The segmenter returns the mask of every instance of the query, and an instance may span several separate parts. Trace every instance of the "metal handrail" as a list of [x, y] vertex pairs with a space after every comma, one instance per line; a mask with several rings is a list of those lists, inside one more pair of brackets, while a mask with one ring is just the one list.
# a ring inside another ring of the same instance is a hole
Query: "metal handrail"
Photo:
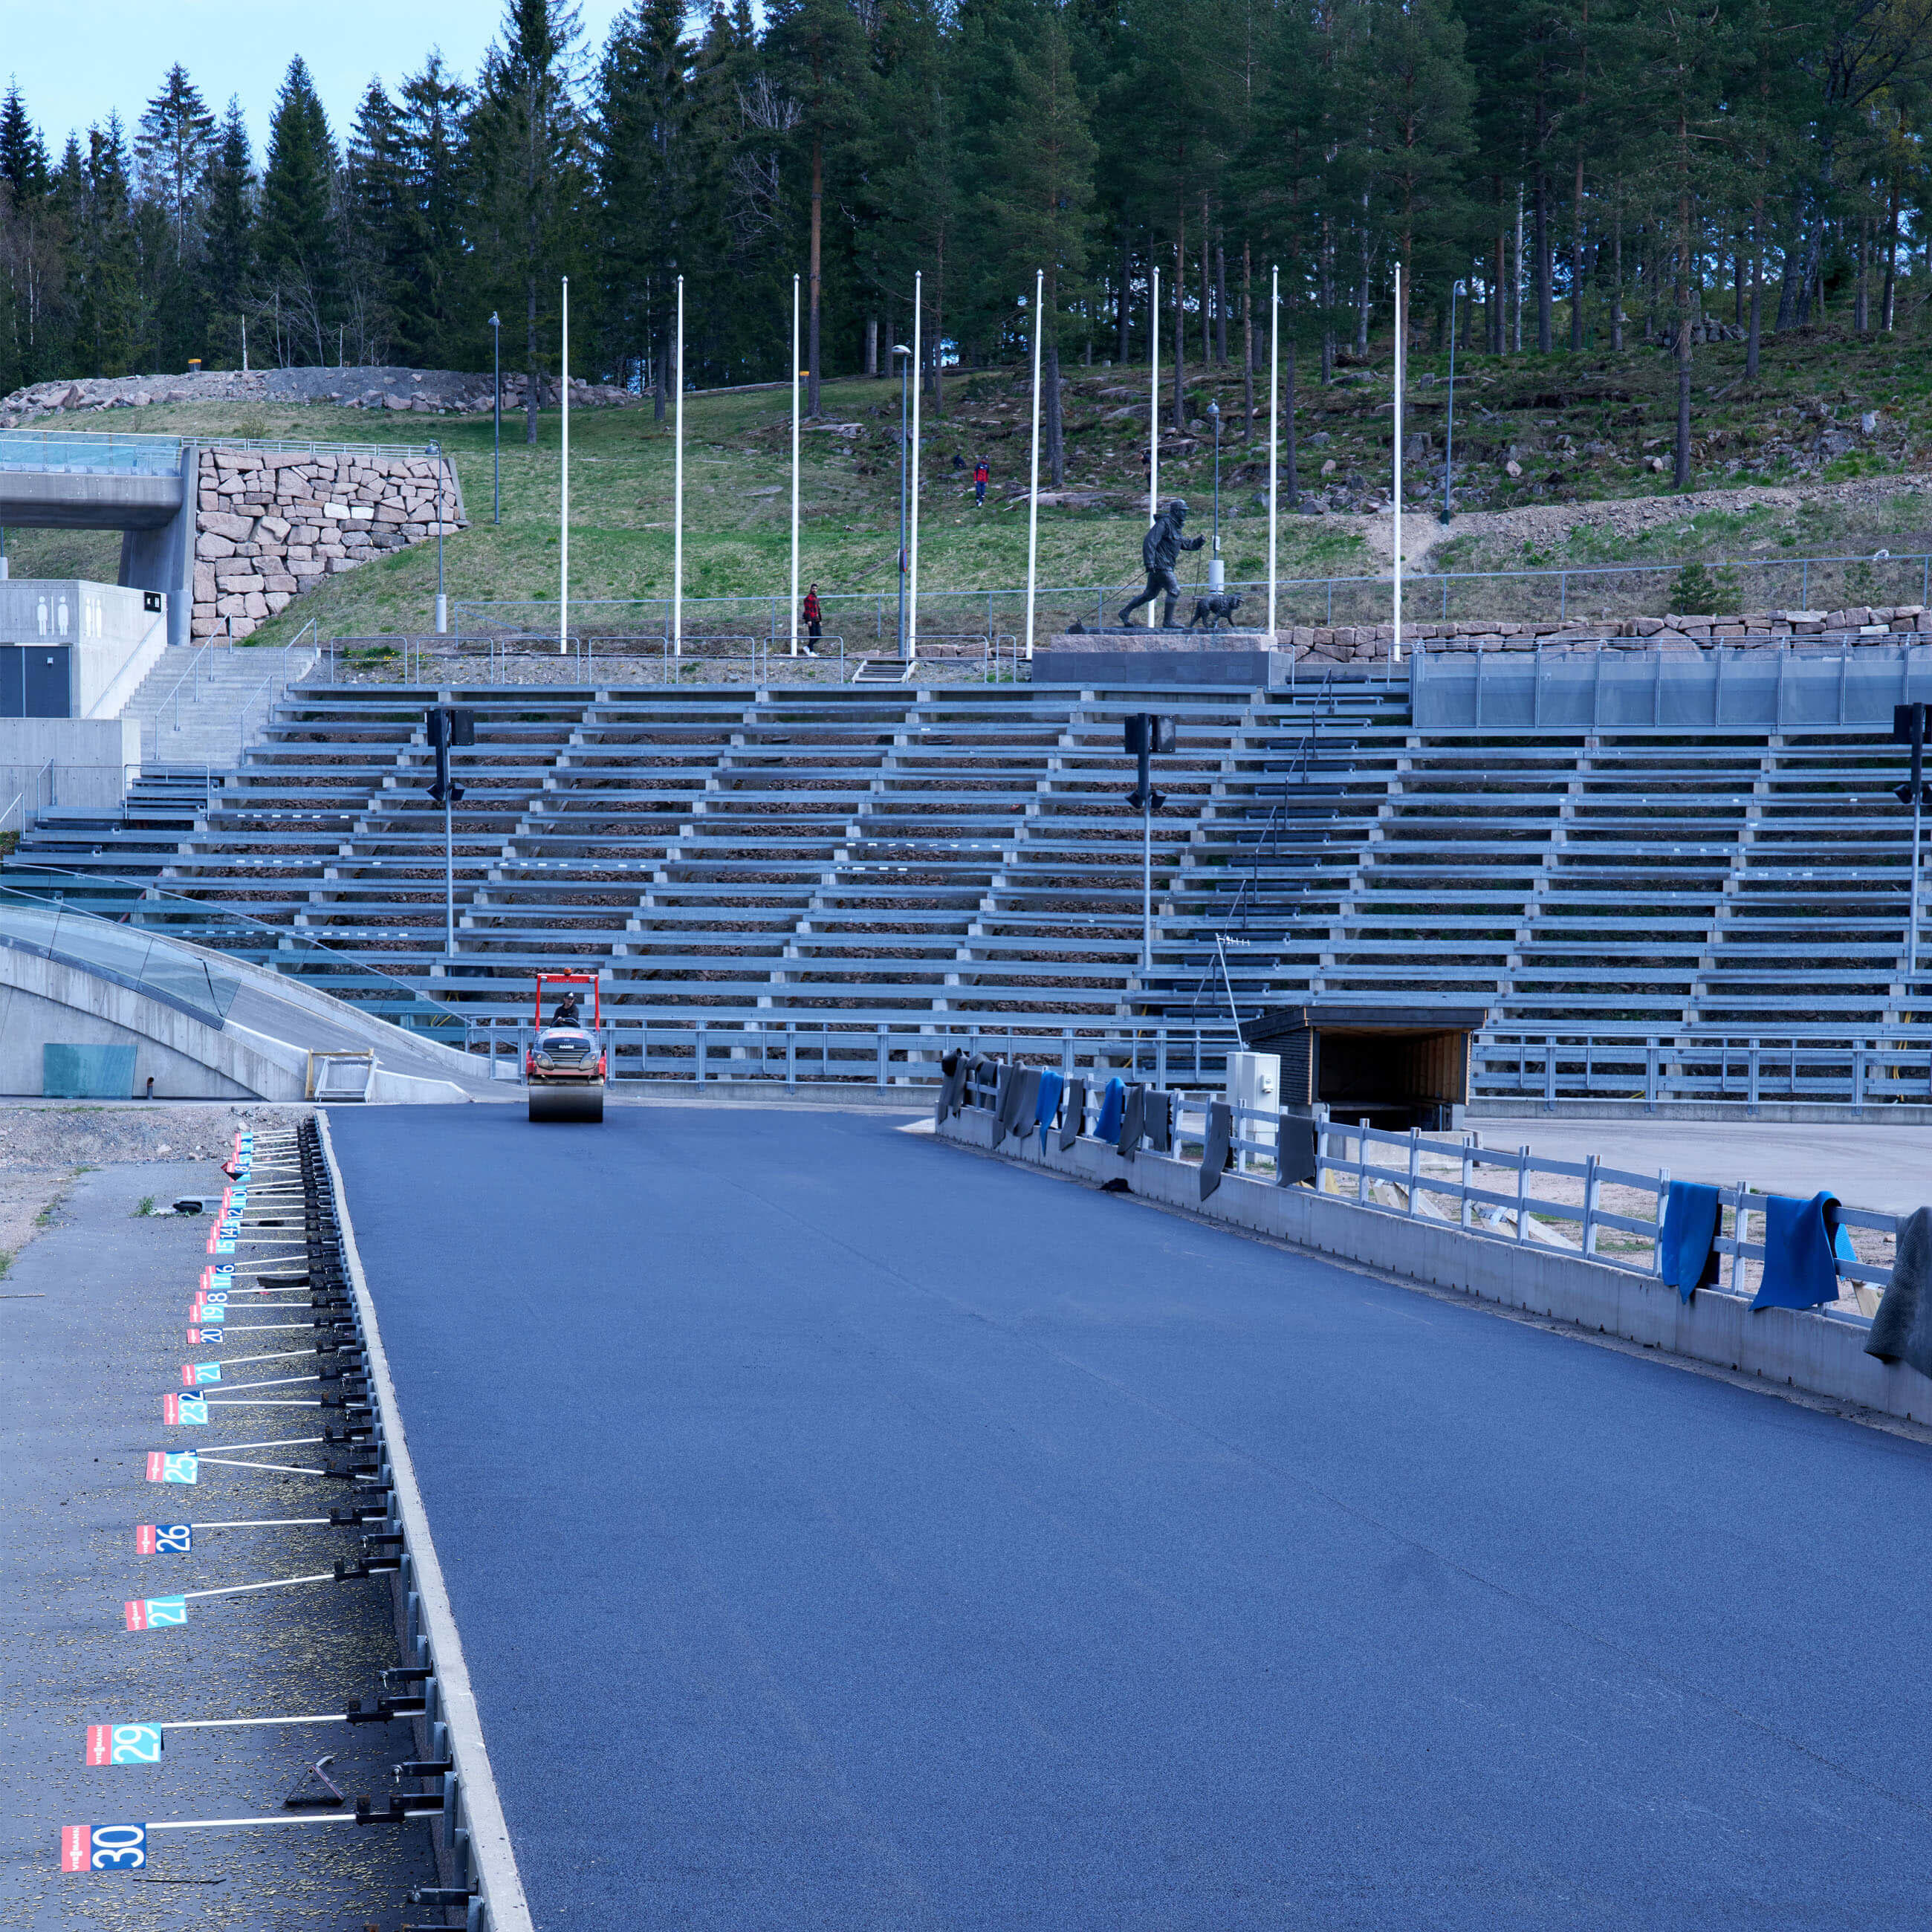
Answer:
[[460, 1010], [348, 949], [334, 946], [304, 931], [272, 925], [227, 905], [168, 890], [149, 881], [108, 873], [78, 873], [37, 864], [29, 855], [0, 874], [0, 891], [13, 890], [34, 897], [51, 896], [57, 903], [64, 902], [64, 890], [47, 895], [31, 892], [20, 880], [58, 879], [83, 886], [118, 886], [132, 888], [136, 894], [136, 904], [164, 902], [196, 907], [212, 917], [236, 921], [280, 940], [299, 940], [318, 951], [339, 958], [397, 986], [410, 1002], [428, 1005], [452, 1024], [467, 1028], [468, 1022]]

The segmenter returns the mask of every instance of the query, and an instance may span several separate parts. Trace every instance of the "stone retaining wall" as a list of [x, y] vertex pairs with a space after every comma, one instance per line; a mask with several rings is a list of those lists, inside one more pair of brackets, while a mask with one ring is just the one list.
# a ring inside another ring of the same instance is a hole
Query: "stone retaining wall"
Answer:
[[368, 560], [465, 526], [466, 518], [453, 466], [429, 458], [234, 451], [214, 446], [200, 453], [191, 637], [246, 636], [308, 589]]

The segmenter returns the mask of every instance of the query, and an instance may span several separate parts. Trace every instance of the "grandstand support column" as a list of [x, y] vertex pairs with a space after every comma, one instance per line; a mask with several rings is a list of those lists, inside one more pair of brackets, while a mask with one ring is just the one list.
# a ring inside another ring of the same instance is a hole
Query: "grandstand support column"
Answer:
[[1040, 412], [1040, 387], [1043, 292], [1043, 271], [1036, 271], [1034, 311], [1031, 434], [1025, 629], [1025, 657], [1030, 663], [1034, 657], [1036, 584], [1037, 526]]
[[568, 278], [562, 280], [561, 346], [561, 476], [560, 529], [560, 616], [559, 655], [566, 655], [568, 649], [568, 584], [569, 491], [568, 336]]
[[[1150, 373], [1148, 474], [1148, 523], [1150, 528], [1158, 518], [1159, 464], [1160, 362], [1159, 355], [1160, 321], [1158, 264], [1150, 260]], [[1147, 608], [1147, 622], [1151, 628], [1157, 622], [1155, 602], [1150, 599]]]
[[1406, 358], [1406, 312], [1402, 271], [1400, 263], [1395, 266], [1394, 320], [1394, 355], [1392, 382], [1393, 398], [1393, 537], [1391, 664], [1402, 661], [1402, 414]]
[[674, 378], [676, 383], [674, 434], [674, 578], [671, 619], [673, 656], [682, 658], [682, 584], [685, 379], [684, 370], [684, 279], [681, 274], [676, 278], [676, 356]]
[[1277, 623], [1277, 572], [1279, 410], [1278, 401], [1280, 296], [1278, 266], [1271, 271], [1271, 284], [1269, 411], [1268, 591], [1267, 628], [1270, 649], [1274, 648]]
[[[1914, 786], [1912, 833], [1912, 851], [1908, 915], [1907, 981], [1916, 980], [1918, 962], [1922, 842], [1921, 835], [1923, 785]], [[1912, 991], [1908, 985], [1908, 998]]]
[[800, 277], [794, 274], [791, 346], [791, 389], [792, 392], [790, 565], [790, 654], [796, 658], [799, 650], [800, 401]]
[[920, 434], [922, 379], [922, 274], [915, 273], [911, 360], [911, 412], [908, 513], [908, 613], [904, 656], [908, 664], [916, 659], [917, 650], [920, 484]]

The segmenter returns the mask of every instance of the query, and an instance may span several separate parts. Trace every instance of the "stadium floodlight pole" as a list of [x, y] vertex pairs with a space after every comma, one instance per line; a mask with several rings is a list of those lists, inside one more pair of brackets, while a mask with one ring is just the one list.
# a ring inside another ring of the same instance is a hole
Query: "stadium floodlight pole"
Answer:
[[681, 274], [676, 278], [676, 358], [674, 375], [676, 386], [674, 424], [674, 578], [672, 608], [672, 655], [682, 658], [682, 584], [684, 415], [684, 279]]
[[561, 483], [560, 545], [560, 616], [559, 655], [566, 655], [568, 647], [567, 625], [569, 494], [568, 327], [568, 278], [562, 280]]
[[794, 278], [794, 306], [791, 343], [791, 443], [790, 577], [790, 652], [795, 658], [799, 651], [800, 403], [800, 358], [801, 280], [796, 273]]
[[494, 310], [488, 323], [493, 329], [493, 362], [494, 376], [493, 400], [493, 524], [500, 525], [500, 440], [501, 418], [500, 355], [500, 319], [498, 313]]
[[1451, 285], [1451, 308], [1449, 332], [1449, 360], [1445, 431], [1445, 454], [1444, 470], [1444, 504], [1439, 521], [1445, 526], [1453, 520], [1453, 446], [1456, 304], [1458, 294], [1464, 292], [1464, 284], [1458, 280]]
[[1278, 266], [1272, 270], [1271, 284], [1269, 414], [1270, 422], [1268, 505], [1268, 598], [1267, 626], [1270, 650], [1274, 646], [1277, 615], [1277, 574], [1279, 414], [1278, 400], [1280, 297]]
[[439, 636], [447, 633], [448, 605], [445, 586], [443, 531], [444, 519], [443, 458], [440, 442], [433, 442], [426, 446], [428, 452], [435, 457], [436, 463], [436, 544], [438, 587], [435, 602], [435, 629]]
[[1043, 272], [1036, 270], [1034, 316], [1031, 446], [1025, 636], [1025, 657], [1030, 663], [1034, 657], [1036, 585], [1038, 488], [1040, 458], [1041, 355], [1043, 322]]
[[[1148, 521], [1150, 527], [1157, 520], [1159, 481], [1160, 349], [1160, 316], [1159, 265], [1150, 261], [1150, 366]], [[1150, 598], [1147, 607], [1147, 622], [1150, 628], [1156, 622], [1155, 601]]]
[[1393, 380], [1393, 632], [1390, 664], [1402, 662], [1402, 423], [1406, 323], [1401, 266], [1395, 266], [1394, 328], [1395, 339]]
[[909, 501], [909, 541], [907, 591], [908, 614], [904, 656], [908, 663], [916, 658], [917, 646], [920, 411], [922, 376], [922, 274], [915, 272], [912, 352], [910, 359], [911, 389]]
[[898, 602], [896, 650], [902, 662], [906, 655], [906, 575], [908, 532], [907, 467], [909, 398], [908, 384], [910, 350], [907, 345], [894, 345], [891, 352], [899, 359], [902, 376], [902, 418], [900, 440], [899, 527], [897, 566]]

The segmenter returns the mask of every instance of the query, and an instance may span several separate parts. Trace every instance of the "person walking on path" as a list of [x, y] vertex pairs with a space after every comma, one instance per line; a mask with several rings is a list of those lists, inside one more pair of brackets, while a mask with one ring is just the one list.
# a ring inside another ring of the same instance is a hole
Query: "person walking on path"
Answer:
[[806, 647], [807, 655], [817, 655], [815, 646], [822, 635], [822, 616], [815, 582], [809, 586], [802, 607], [802, 616], [808, 629], [808, 641]]
[[976, 506], [983, 506], [986, 490], [990, 478], [989, 468], [983, 458], [977, 460], [973, 474]]

